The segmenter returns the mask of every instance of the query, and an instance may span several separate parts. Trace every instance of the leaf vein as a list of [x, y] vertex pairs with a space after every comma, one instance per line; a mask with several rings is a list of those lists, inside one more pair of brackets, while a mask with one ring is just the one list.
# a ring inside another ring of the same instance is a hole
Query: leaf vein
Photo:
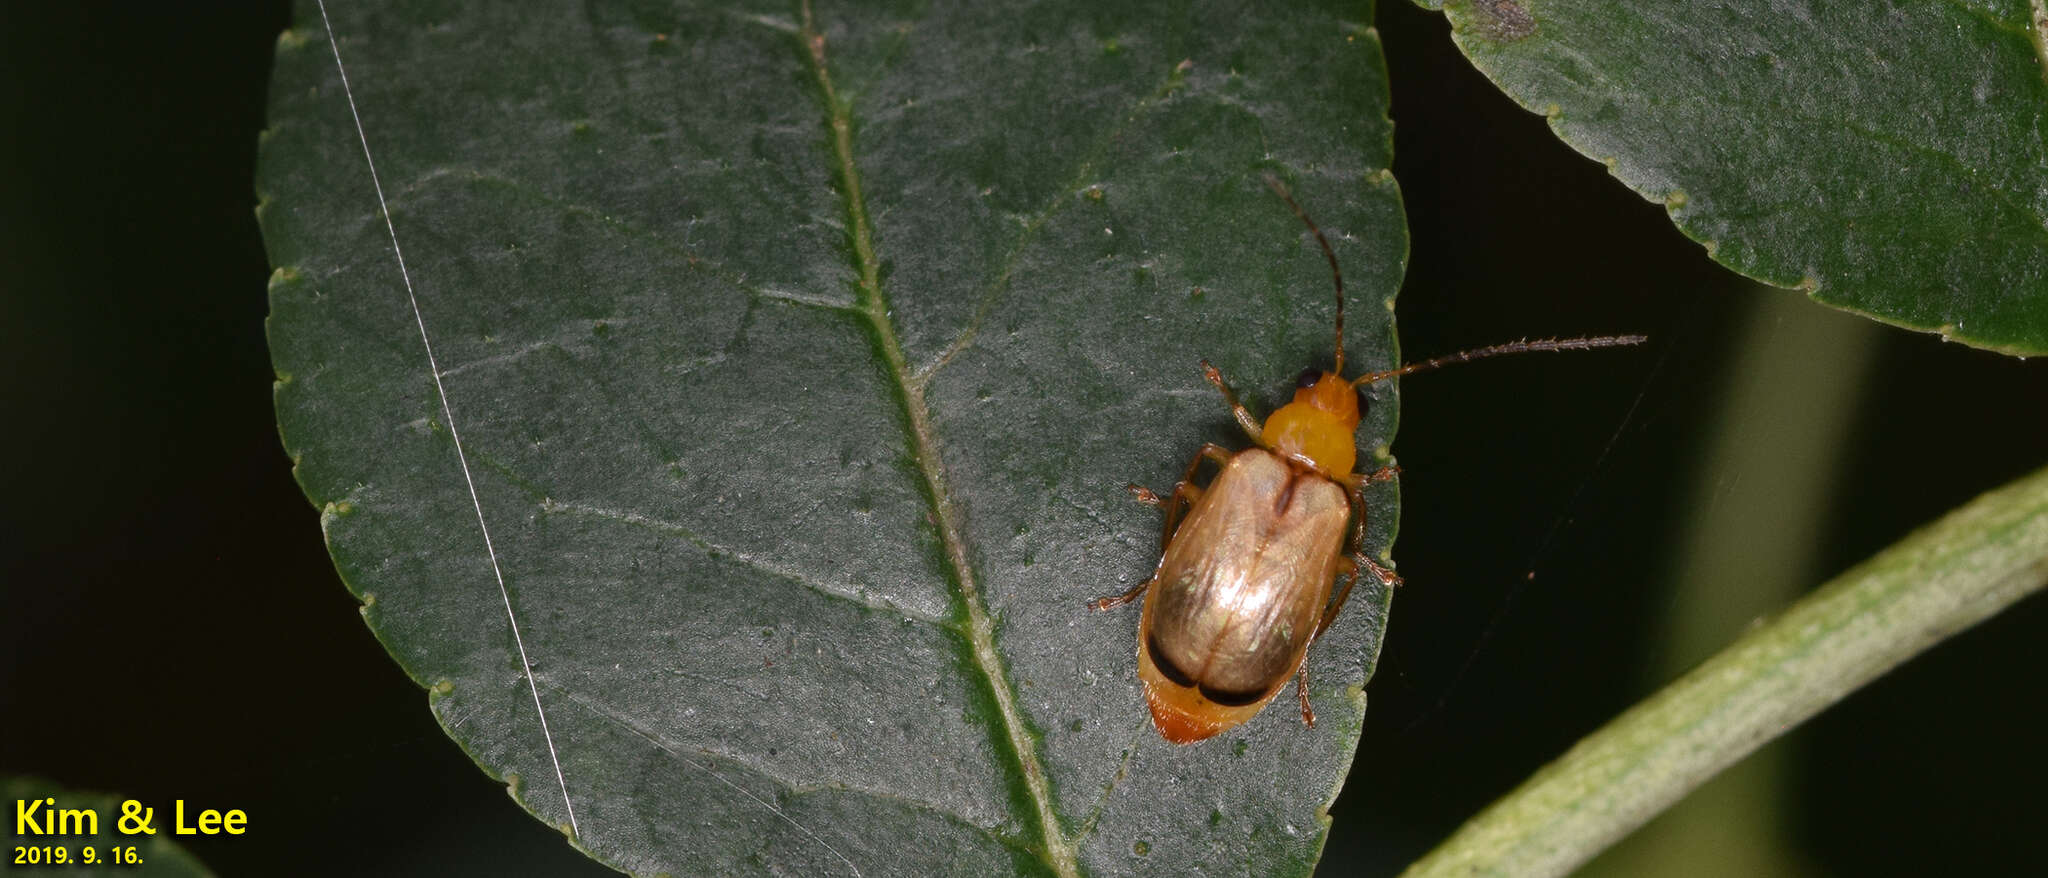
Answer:
[[826, 61], [825, 38], [816, 28], [808, 0], [803, 0], [801, 37], [824, 105], [830, 148], [850, 221], [852, 249], [858, 273], [857, 298], [868, 320], [875, 345], [889, 369], [905, 419], [913, 457], [924, 480], [935, 523], [952, 571], [966, 619], [971, 662], [986, 677], [1000, 726], [998, 730], [1020, 766], [1025, 794], [1034, 806], [1046, 864], [1062, 878], [1076, 878], [1081, 874], [1076, 854], [1055, 813], [1049, 781], [995, 643], [993, 621], [981, 595], [955, 509], [941, 469], [936, 438], [920, 387], [906, 362], [880, 281], [880, 266], [854, 160], [850, 113], [837, 94]]
[[[638, 722], [621, 710], [597, 701], [575, 691], [551, 685], [550, 689], [600, 719], [641, 738], [672, 758], [717, 777], [709, 767], [687, 756], [685, 751], [693, 749], [700, 755], [727, 763], [776, 785], [793, 797], [821, 794], [850, 794], [873, 800], [889, 802], [930, 815], [986, 837], [1014, 853], [1034, 854], [1014, 837], [964, 819], [929, 802], [894, 792], [863, 787], [803, 783], [750, 762], [734, 754], [699, 746], [694, 747], [660, 734]], [[742, 789], [742, 793], [762, 804], [766, 803]], [[795, 825], [795, 821], [779, 813], [780, 817]], [[812, 835], [823, 846], [823, 841]]]
[[585, 516], [619, 522], [683, 538], [711, 557], [732, 560], [752, 568], [805, 587], [824, 596], [854, 604], [863, 608], [891, 613], [929, 625], [962, 634], [966, 633], [950, 620], [888, 602], [875, 600], [839, 589], [800, 570], [783, 566], [745, 551], [713, 542], [686, 526], [629, 510], [615, 510], [563, 502], [543, 497], [540, 508], [547, 513]]

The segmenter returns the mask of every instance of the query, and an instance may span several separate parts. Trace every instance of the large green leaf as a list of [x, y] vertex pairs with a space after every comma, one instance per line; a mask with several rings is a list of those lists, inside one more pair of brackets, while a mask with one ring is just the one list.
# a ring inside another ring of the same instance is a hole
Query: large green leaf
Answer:
[[1881, 2], [1782, 2], [1778, 0], [1543, 2], [1539, 0], [1417, 0], [1448, 11], [1458, 45], [1476, 65], [1524, 107], [1546, 115], [1557, 135], [1645, 197], [1666, 205], [1678, 226], [1724, 264], [1760, 281], [1804, 290], [1817, 301], [1985, 348], [2021, 354], [2048, 353], [2048, 112], [2043, 45], [2048, 19], [2040, 0], [1885, 0]]
[[[339, 568], [380, 640], [424, 687], [447, 731], [537, 813], [603, 861], [635, 872], [808, 874], [1308, 872], [1353, 750], [1389, 595], [1366, 586], [1309, 661], [1321, 724], [1306, 729], [1286, 703], [1209, 744], [1174, 748], [1152, 731], [1133, 673], [1136, 613], [1089, 614], [1082, 604], [1146, 577], [1157, 554], [1157, 513], [1129, 500], [1125, 481], [1167, 487], [1201, 441], [1240, 441], [1196, 363], [1209, 357], [1259, 405], [1276, 401], [1299, 369], [1330, 357], [1330, 277], [1310, 237], [1259, 179], [1277, 173], [1329, 231], [1351, 282], [1351, 362], [1376, 369], [1395, 360], [1391, 311], [1407, 241], [1390, 162], [1384, 67], [1366, 3], [1303, 11], [1223, 3], [827, 6], [428, 3], [389, 8], [340, 2], [306, 7], [281, 41], [260, 179], [263, 227], [274, 265], [271, 331], [281, 429]], [[1380, 386], [1360, 443], [1383, 454], [1395, 424], [1393, 388]], [[1373, 496], [1371, 552], [1385, 554], [1397, 506], [1391, 485]]]

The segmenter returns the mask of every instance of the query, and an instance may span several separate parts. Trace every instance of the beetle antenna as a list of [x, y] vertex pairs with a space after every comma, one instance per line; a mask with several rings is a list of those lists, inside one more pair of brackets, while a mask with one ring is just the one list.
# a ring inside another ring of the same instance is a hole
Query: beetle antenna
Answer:
[[1275, 175], [1268, 173], [1264, 175], [1265, 181], [1310, 230], [1324, 253], [1332, 271], [1336, 299], [1335, 322], [1335, 365], [1333, 371], [1341, 376], [1344, 368], [1344, 307], [1345, 301], [1341, 271], [1331, 246], [1316, 224], [1294, 200], [1285, 186]]
[[1373, 383], [1390, 378], [1426, 371], [1447, 365], [1509, 354], [1528, 352], [1583, 350], [1634, 345], [1646, 342], [1647, 335], [1626, 335], [1562, 339], [1524, 340], [1464, 351], [1402, 366], [1392, 370], [1364, 374], [1350, 382], [1355, 386]]

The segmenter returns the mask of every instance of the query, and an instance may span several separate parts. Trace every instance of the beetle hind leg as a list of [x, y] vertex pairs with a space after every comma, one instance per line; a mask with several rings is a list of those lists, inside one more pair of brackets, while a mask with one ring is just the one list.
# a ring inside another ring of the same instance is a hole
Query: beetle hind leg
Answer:
[[1305, 725], [1311, 728], [1315, 727], [1315, 715], [1311, 706], [1307, 690], [1307, 666], [1305, 661], [1297, 674], [1297, 693], [1303, 721]]
[[1144, 594], [1153, 583], [1154, 579], [1148, 579], [1135, 587], [1118, 595], [1102, 597], [1091, 600], [1087, 606], [1096, 611], [1106, 611], [1129, 603], [1136, 600]]

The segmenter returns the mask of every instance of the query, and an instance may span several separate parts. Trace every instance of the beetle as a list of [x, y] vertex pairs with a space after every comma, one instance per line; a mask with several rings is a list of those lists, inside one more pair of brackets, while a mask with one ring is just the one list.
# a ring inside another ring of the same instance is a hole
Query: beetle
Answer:
[[[1138, 630], [1138, 671], [1149, 709], [1160, 736], [1179, 745], [1201, 741], [1248, 720], [1261, 711], [1293, 676], [1304, 723], [1315, 725], [1307, 691], [1306, 651], [1334, 620], [1363, 571], [1390, 588], [1402, 582], [1396, 572], [1361, 551], [1368, 521], [1365, 487], [1397, 478], [1396, 465], [1358, 474], [1355, 434], [1366, 405], [1361, 386], [1458, 362], [1520, 352], [1576, 350], [1638, 344], [1647, 339], [1639, 335], [1509, 342], [1345, 379], [1343, 282], [1334, 251], [1321, 231], [1275, 176], [1265, 181], [1310, 230], [1330, 265], [1336, 294], [1334, 365], [1328, 372], [1312, 367], [1299, 375], [1292, 400], [1261, 422], [1244, 406], [1216, 368], [1203, 360], [1203, 377], [1220, 391], [1237, 424], [1255, 444], [1238, 452], [1210, 442], [1199, 450], [1166, 500], [1135, 483], [1126, 487], [1141, 502], [1164, 508], [1163, 552], [1152, 576], [1127, 592], [1089, 602], [1099, 612], [1146, 597]], [[1220, 467], [1205, 487], [1194, 484], [1204, 460]]]

